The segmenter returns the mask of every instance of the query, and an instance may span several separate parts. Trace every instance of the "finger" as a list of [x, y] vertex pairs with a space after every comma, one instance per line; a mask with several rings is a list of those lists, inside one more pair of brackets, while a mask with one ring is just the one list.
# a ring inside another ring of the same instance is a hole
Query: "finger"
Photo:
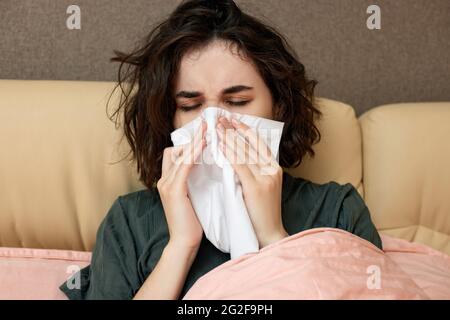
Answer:
[[273, 158], [269, 149], [261, 137], [251, 128], [245, 124], [235, 119], [230, 122], [225, 118], [219, 120], [227, 126], [235, 129], [239, 136], [243, 138], [249, 144], [250, 148], [248, 152], [248, 156], [250, 163], [258, 165], [260, 169], [269, 166], [273, 161], [277, 162]]
[[196, 133], [193, 140], [185, 149], [185, 153], [181, 156], [176, 168], [173, 173], [175, 179], [176, 178], [183, 183], [186, 180], [191, 168], [196, 162], [203, 150], [206, 145], [206, 141], [204, 136], [206, 131], [207, 124], [203, 119], [200, 126], [200, 127]]
[[252, 154], [256, 154], [258, 160], [254, 163], [257, 163], [261, 165], [265, 165], [266, 163], [270, 162], [271, 155], [270, 150], [262, 140], [253, 129], [249, 127], [232, 116], [232, 121], [229, 121], [225, 118], [219, 120], [227, 127], [230, 127], [235, 129], [240, 136], [250, 145], [250, 149]]
[[258, 135], [256, 131], [237, 119], [233, 117], [230, 123], [234, 129], [235, 128], [239, 135], [243, 136], [247, 140], [248, 140], [251, 147], [255, 149], [258, 155], [258, 159], [262, 162], [266, 164], [272, 162], [273, 156], [270, 149], [260, 135]]
[[235, 147], [235, 151], [238, 155], [245, 154], [245, 160], [256, 179], [259, 176], [271, 175], [276, 174], [277, 170], [279, 166], [278, 162], [274, 159], [264, 160], [253, 148], [249, 148], [248, 143], [244, 139], [240, 138], [238, 134], [232, 129], [228, 129], [227, 132], [230, 132], [230, 136], [234, 136], [232, 139], [236, 141]]
[[[235, 146], [238, 154], [242, 154], [245, 159], [246, 163], [257, 166], [261, 165], [259, 158], [259, 156], [257, 150], [252, 147], [247, 141], [234, 131], [235, 132], [234, 134], [236, 142], [236, 146]], [[230, 131], [232, 130], [231, 128]]]
[[182, 148], [182, 152], [174, 159], [174, 163], [184, 162], [182, 161], [186, 159], [186, 157], [183, 157], [188, 154], [193, 155], [194, 146], [198, 143], [200, 143], [200, 142], [204, 135], [206, 128], [206, 123], [202, 120], [199, 127], [195, 130], [194, 134], [190, 136], [190, 142], [188, 142], [188, 143], [178, 146]]
[[191, 143], [191, 152], [190, 157], [186, 158], [187, 162], [186, 164], [190, 165], [194, 164], [200, 155], [202, 150], [202, 144], [204, 139], [205, 141], [205, 134], [207, 127], [207, 123], [202, 118], [200, 125], [195, 134], [193, 141], [193, 143]]
[[199, 155], [206, 145], [206, 142], [203, 138], [200, 142], [195, 145], [194, 149], [189, 152], [184, 159], [177, 167], [177, 168], [174, 173], [174, 179], [177, 179], [180, 183], [184, 183], [187, 179], [191, 169], [195, 163], [195, 162]]
[[168, 148], [165, 149], [163, 159], [163, 172], [164, 172], [163, 176], [165, 176], [170, 184], [178, 171], [179, 164], [183, 162], [185, 157], [189, 155], [189, 151], [194, 144], [198, 142], [198, 137], [202, 138], [206, 128], [202, 126], [202, 123], [193, 138], [189, 143]]
[[248, 167], [255, 177], [259, 174], [259, 166], [256, 151], [252, 150], [247, 142], [239, 136], [234, 129], [226, 130], [227, 141], [226, 145], [231, 151], [234, 155], [234, 158], [237, 158], [238, 164], [242, 164]]
[[233, 145], [233, 139], [229, 137], [228, 138], [224, 138], [225, 133], [225, 129], [220, 125], [218, 127], [218, 133], [220, 141], [219, 146], [225, 156], [229, 161], [242, 183], [250, 182], [254, 178], [254, 174], [246, 162], [242, 155], [237, 154], [236, 150]]
[[230, 145], [237, 154], [238, 158], [241, 162], [239, 163], [246, 163], [250, 165], [258, 165], [258, 156], [256, 150], [249, 145], [248, 141], [238, 134], [235, 129], [232, 127], [228, 129], [227, 128], [224, 139], [223, 136], [219, 131], [220, 136], [218, 137], [225, 141], [226, 145], [229, 140]]
[[[232, 144], [236, 143], [237, 141], [235, 136], [231, 135], [232, 131], [236, 131], [235, 130], [229, 121], [224, 117], [220, 117], [218, 122], [219, 134], [219, 138], [222, 139], [225, 145]], [[229, 159], [231, 162], [231, 160], [235, 161], [239, 159]], [[242, 157], [242, 154], [241, 156], [245, 161], [245, 157]], [[230, 156], [231, 156], [235, 154], [230, 154]], [[241, 162], [239, 163], [243, 163], [245, 162]]]
[[171, 166], [170, 161], [171, 163], [171, 149], [170, 147], [163, 149], [162, 164], [162, 177], [164, 177], [167, 173], [169, 169]]
[[183, 146], [176, 146], [172, 147], [169, 147], [165, 148], [163, 152], [162, 167], [162, 176], [166, 176], [170, 171], [174, 164], [177, 157], [179, 157], [182, 152], [183, 148]]

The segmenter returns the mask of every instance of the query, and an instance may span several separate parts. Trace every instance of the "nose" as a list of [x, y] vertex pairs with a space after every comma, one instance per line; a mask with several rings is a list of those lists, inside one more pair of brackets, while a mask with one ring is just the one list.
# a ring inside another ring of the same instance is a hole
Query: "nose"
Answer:
[[224, 109], [231, 112], [230, 108], [226, 105], [223, 103], [219, 102], [216, 100], [212, 100], [210, 101], [206, 101], [202, 109], [209, 107], [217, 107], [223, 109]]

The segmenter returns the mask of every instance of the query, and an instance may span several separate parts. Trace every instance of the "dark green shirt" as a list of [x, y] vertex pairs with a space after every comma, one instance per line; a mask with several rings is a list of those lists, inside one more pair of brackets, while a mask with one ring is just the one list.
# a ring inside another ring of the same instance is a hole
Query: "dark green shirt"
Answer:
[[[71, 299], [132, 299], [156, 265], [169, 239], [168, 228], [158, 191], [146, 189], [120, 196], [115, 201], [98, 229], [91, 263], [73, 276], [80, 276], [81, 284], [80, 289], [69, 289], [65, 281], [59, 288]], [[343, 229], [369, 241], [381, 249], [382, 245], [379, 235], [371, 220], [369, 210], [355, 188], [350, 184], [341, 185], [335, 182], [318, 184], [284, 173], [282, 191], [282, 220], [287, 233], [291, 235], [307, 229], [322, 227], [327, 227]], [[230, 259], [230, 254], [219, 251], [204, 235], [197, 254], [188, 274], [180, 298], [186, 293], [196, 280], [211, 270]]]

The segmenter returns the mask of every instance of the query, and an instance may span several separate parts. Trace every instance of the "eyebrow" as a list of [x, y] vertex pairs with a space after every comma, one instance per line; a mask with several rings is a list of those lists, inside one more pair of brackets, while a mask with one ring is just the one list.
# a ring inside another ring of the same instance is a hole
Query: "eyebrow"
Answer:
[[[241, 85], [236, 85], [222, 90], [222, 95], [236, 93], [247, 90], [251, 90], [254, 88], [249, 86]], [[202, 93], [198, 91], [179, 91], [175, 96], [175, 98], [181, 98], [179, 97], [188, 98], [194, 98], [198, 97], [202, 95]]]

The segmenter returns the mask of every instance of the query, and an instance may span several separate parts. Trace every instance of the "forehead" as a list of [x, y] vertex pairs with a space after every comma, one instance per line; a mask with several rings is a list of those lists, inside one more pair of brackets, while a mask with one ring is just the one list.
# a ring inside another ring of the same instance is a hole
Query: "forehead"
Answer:
[[251, 61], [242, 55], [239, 55], [235, 46], [231, 47], [224, 42], [216, 41], [204, 48], [187, 53], [182, 59], [180, 64], [180, 68], [177, 75], [176, 90], [222, 90], [223, 88], [238, 84], [256, 85], [261, 80], [256, 68]]

